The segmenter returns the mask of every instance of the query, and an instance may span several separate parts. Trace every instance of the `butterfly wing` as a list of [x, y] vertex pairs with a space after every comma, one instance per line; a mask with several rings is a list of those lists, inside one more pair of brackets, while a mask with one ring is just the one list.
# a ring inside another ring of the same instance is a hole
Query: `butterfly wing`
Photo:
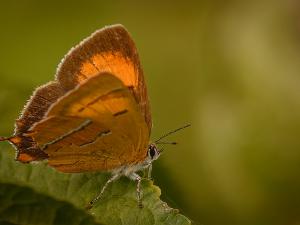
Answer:
[[136, 47], [130, 35], [122, 25], [113, 25], [97, 31], [74, 48], [67, 54], [58, 68], [57, 77], [65, 90], [70, 90], [90, 77], [94, 76], [102, 72], [108, 72], [118, 77], [133, 94], [144, 117], [149, 130], [152, 128], [150, 109], [144, 77]]
[[107, 73], [103, 73], [89, 79], [60, 99], [51, 107], [46, 116], [46, 118], [35, 124], [25, 136], [32, 138], [37, 143], [38, 147], [48, 155], [48, 164], [63, 172], [76, 172], [106, 170], [117, 168], [123, 165], [133, 164], [144, 160], [147, 154], [147, 147], [149, 139], [149, 130], [136, 101], [126, 86], [115, 76]]
[[25, 106], [20, 118], [16, 122], [15, 135], [8, 140], [15, 145], [17, 149], [17, 153], [16, 160], [23, 162], [28, 162], [47, 158], [47, 155], [37, 147], [37, 145], [31, 137], [24, 136], [35, 124], [45, 118], [46, 114], [51, 106], [57, 102], [59, 98], [65, 95], [71, 90], [85, 82], [87, 79], [105, 72], [111, 73], [118, 77], [129, 90], [132, 94], [147, 126], [149, 135], [152, 125], [150, 109], [145, 82], [136, 47], [128, 32], [122, 25], [109, 26], [97, 31], [78, 45], [72, 48], [62, 61], [58, 68], [55, 80], [38, 88]]

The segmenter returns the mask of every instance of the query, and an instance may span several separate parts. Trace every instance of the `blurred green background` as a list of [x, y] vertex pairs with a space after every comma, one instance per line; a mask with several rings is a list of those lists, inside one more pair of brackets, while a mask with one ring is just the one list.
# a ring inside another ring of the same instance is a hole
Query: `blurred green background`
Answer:
[[153, 138], [188, 122], [192, 124], [191, 128], [176, 134], [168, 139], [181, 143], [177, 146], [167, 146], [164, 154], [154, 165], [154, 173], [155, 183], [161, 187], [164, 200], [190, 218], [197, 224], [211, 225], [218, 224], [272, 224], [293, 225], [300, 224], [300, 43], [300, 2], [295, 0], [214, 1], [144, 1], [39, 1], [35, 0], [21, 1], [1, 1], [0, 18], [1, 29], [0, 38], [0, 125], [1, 136], [10, 135], [13, 131], [13, 124], [24, 104], [31, 94], [34, 88], [53, 79], [57, 65], [70, 48], [94, 31], [106, 25], [118, 23], [125, 25], [132, 35], [137, 45], [146, 77], [151, 103], [154, 126], [152, 133]]

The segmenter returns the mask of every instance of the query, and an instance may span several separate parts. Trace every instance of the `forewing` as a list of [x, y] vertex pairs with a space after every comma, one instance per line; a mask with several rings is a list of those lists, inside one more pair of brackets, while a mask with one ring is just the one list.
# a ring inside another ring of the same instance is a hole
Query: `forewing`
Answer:
[[143, 73], [135, 44], [127, 31], [122, 25], [113, 25], [97, 31], [74, 48], [67, 54], [58, 68], [57, 74], [57, 78], [66, 90], [70, 90], [90, 77], [94, 76], [102, 72], [108, 72], [118, 77], [133, 94], [143, 115], [149, 130], [150, 130], [152, 126], [149, 102]]
[[60, 99], [52, 106], [47, 114], [45, 119], [36, 124], [32, 127], [27, 135], [31, 137], [37, 144], [48, 156], [48, 164], [63, 172], [78, 172], [87, 171], [108, 170], [116, 168], [122, 165], [132, 164], [142, 161], [146, 157], [149, 138], [149, 131], [146, 123], [134, 98], [129, 90], [119, 79], [112, 75], [105, 73], [91, 78]]

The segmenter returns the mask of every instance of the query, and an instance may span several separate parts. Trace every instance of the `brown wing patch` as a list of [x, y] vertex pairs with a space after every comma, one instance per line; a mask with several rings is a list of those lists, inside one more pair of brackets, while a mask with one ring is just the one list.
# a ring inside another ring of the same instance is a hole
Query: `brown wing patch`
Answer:
[[35, 91], [30, 100], [24, 108], [24, 109], [20, 117], [16, 122], [15, 134], [19, 134], [25, 132], [35, 123], [39, 121], [44, 117], [46, 112], [48, 109], [64, 92], [61, 87], [59, 83], [54, 81], [40, 87]]
[[108, 74], [101, 74], [88, 80], [80, 86], [69, 93], [52, 106], [47, 114], [47, 118], [35, 124], [28, 134], [48, 156], [48, 164], [63, 172], [77, 172], [88, 171], [109, 170], [123, 165], [135, 163], [143, 161], [146, 156], [149, 137], [148, 129], [146, 124], [132, 95], [119, 79], [112, 75]]

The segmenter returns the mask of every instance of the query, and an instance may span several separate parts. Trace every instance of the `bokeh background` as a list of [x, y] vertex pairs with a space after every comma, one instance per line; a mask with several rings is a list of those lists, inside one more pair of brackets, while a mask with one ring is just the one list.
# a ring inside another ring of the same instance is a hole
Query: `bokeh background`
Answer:
[[0, 135], [10, 135], [13, 131], [13, 123], [34, 88], [53, 79], [57, 65], [68, 50], [89, 34], [105, 25], [121, 23], [127, 27], [136, 42], [146, 77], [151, 103], [154, 126], [152, 134], [152, 138], [190, 122], [192, 127], [174, 135], [168, 139], [181, 143], [177, 146], [166, 146], [164, 155], [154, 164], [154, 173], [155, 183], [161, 187], [163, 199], [193, 220], [194, 224], [214, 225], [221, 224], [265, 224], [300, 225], [300, 2], [295, 0], [211, 1], [75, 1], [48, 1], [28, 0], [21, 1], [10, 0], [1, 3], [0, 14]]

